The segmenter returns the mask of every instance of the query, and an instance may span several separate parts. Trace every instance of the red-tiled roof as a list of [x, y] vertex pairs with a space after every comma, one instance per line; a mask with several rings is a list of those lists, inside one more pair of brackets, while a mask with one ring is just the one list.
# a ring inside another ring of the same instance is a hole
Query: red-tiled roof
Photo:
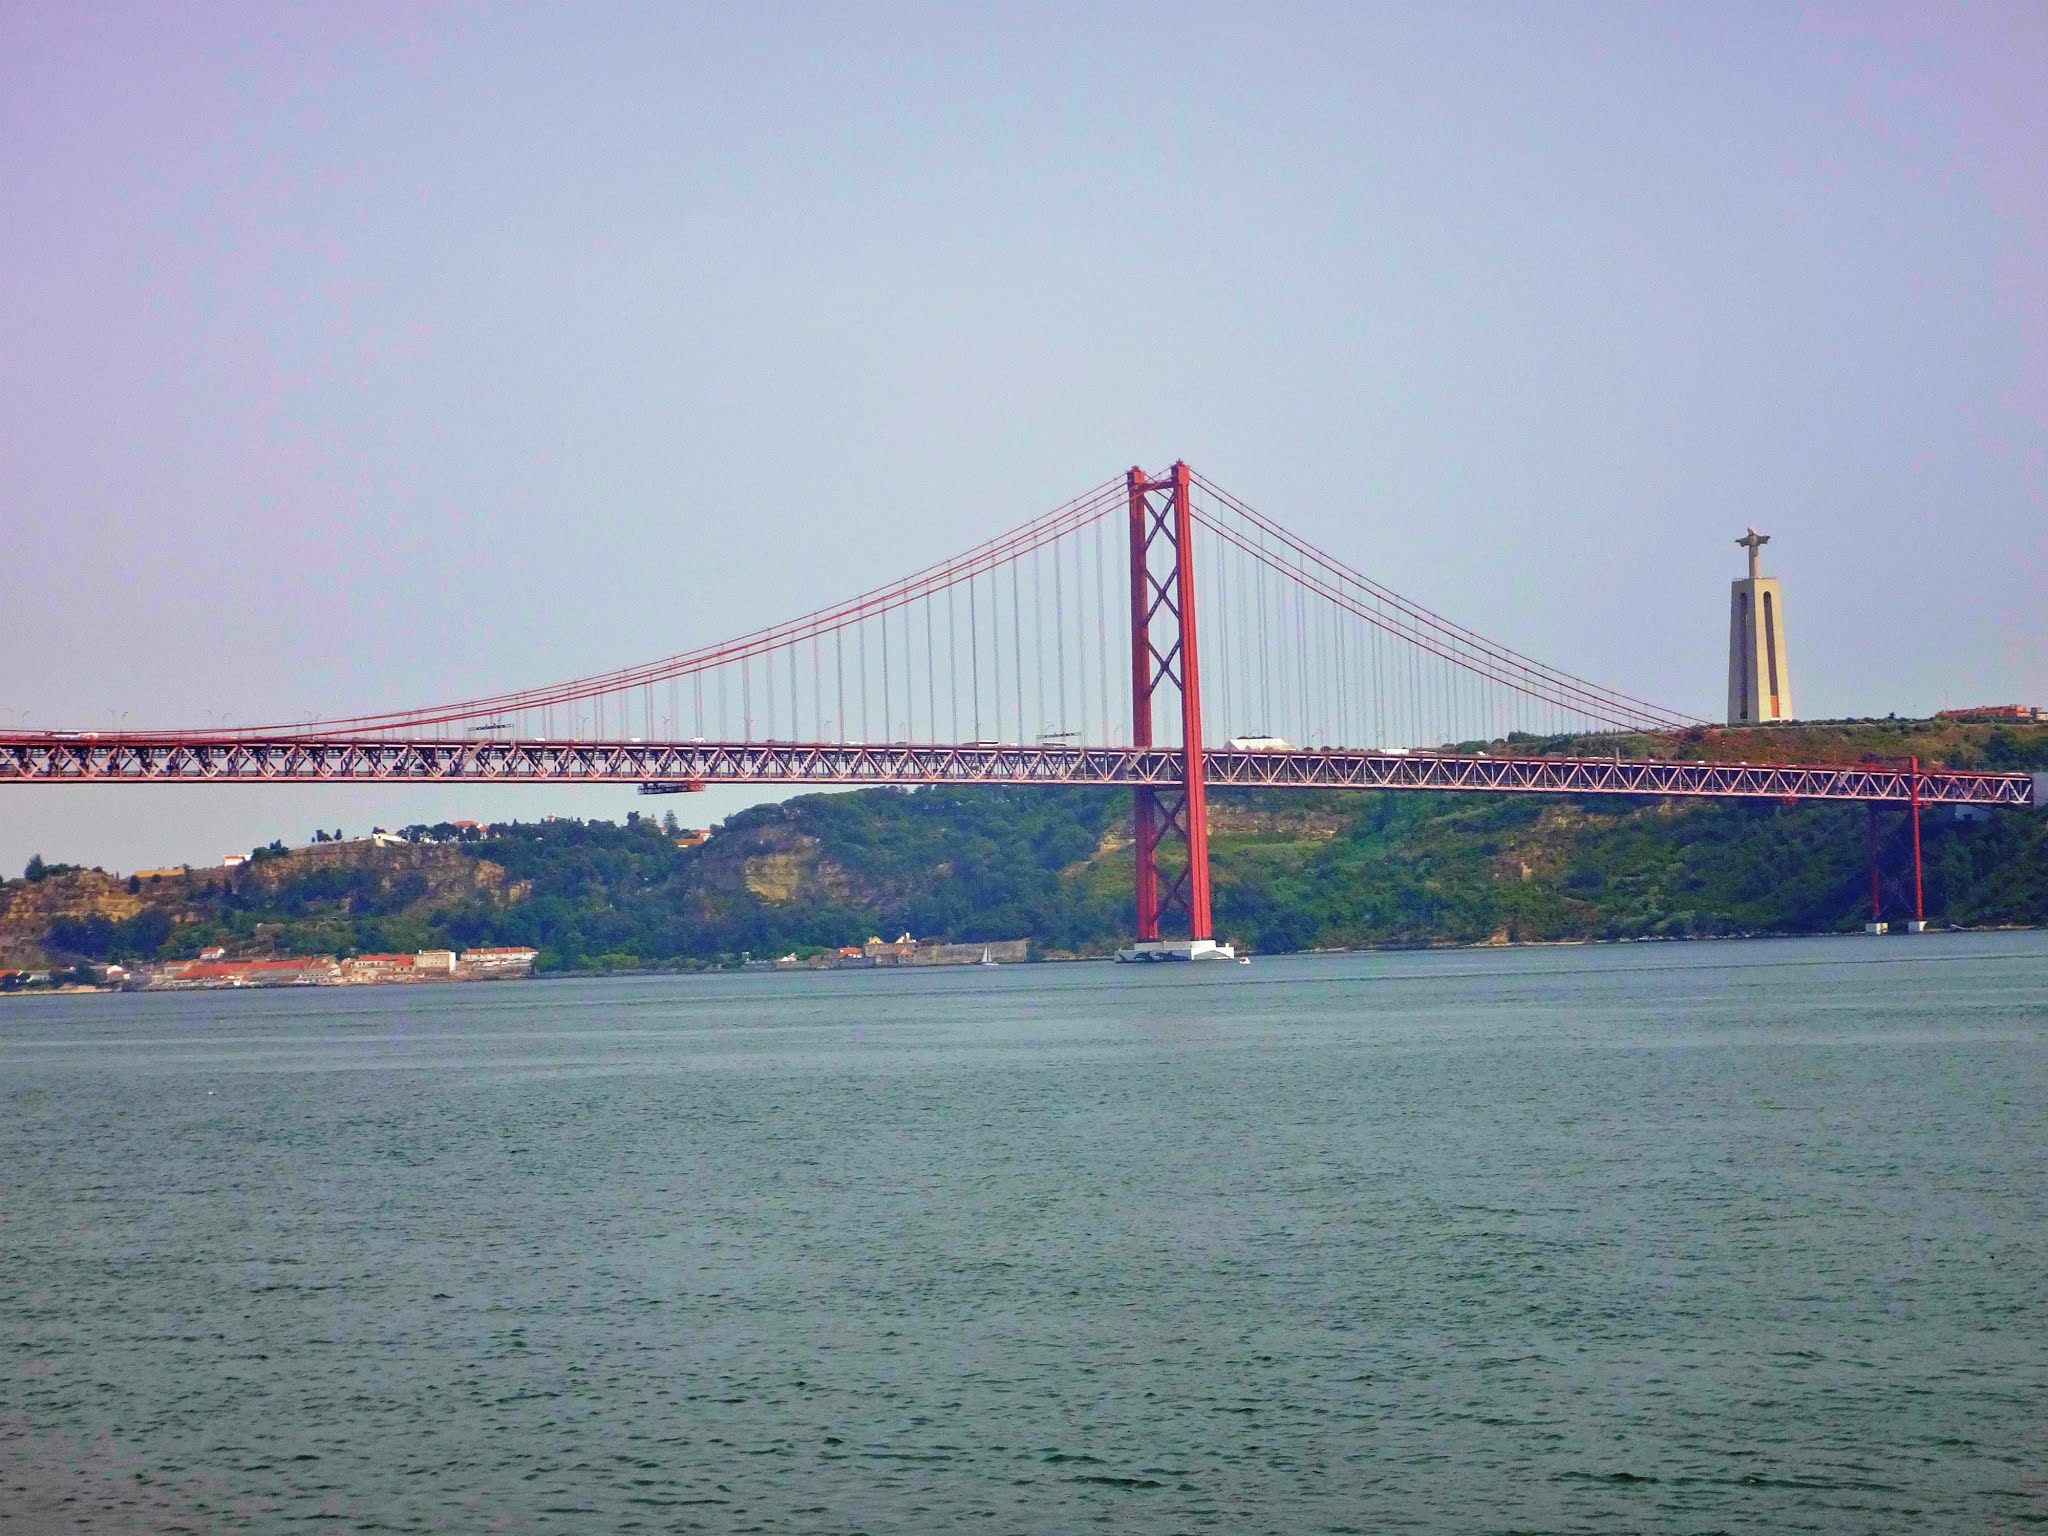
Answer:
[[217, 978], [255, 973], [323, 969], [334, 962], [330, 959], [296, 959], [191, 962], [177, 968], [177, 975], [187, 979]]

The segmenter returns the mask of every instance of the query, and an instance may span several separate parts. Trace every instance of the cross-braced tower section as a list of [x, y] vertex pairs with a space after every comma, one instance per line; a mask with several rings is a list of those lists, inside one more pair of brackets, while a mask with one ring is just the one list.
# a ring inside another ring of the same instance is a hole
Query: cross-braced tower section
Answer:
[[[1207, 826], [1193, 564], [1192, 476], [1187, 464], [1179, 462], [1157, 480], [1135, 467], [1128, 474], [1134, 746], [1154, 745], [1154, 700], [1168, 690], [1178, 695], [1183, 769], [1180, 785], [1167, 789], [1143, 785], [1134, 790], [1137, 937], [1141, 944], [1160, 941], [1162, 913], [1184, 916], [1192, 942], [1212, 939]], [[1186, 857], [1161, 866], [1160, 849], [1177, 844]]]

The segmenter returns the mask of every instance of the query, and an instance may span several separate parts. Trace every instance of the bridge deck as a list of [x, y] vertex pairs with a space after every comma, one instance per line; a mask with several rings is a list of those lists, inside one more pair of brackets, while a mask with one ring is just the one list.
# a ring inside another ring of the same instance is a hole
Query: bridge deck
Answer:
[[[353, 738], [197, 739], [190, 737], [0, 735], [0, 784], [168, 783], [629, 783], [678, 788], [718, 784], [858, 785], [999, 784], [1170, 785], [1180, 781], [1177, 749], [985, 744], [953, 745], [690, 742], [591, 742], [499, 739], [407, 740]], [[1903, 767], [1865, 765], [1746, 764], [1325, 749], [1205, 752], [1206, 782], [1213, 785], [1907, 802], [1913, 796], [1913, 774]], [[2048, 805], [2048, 774], [1921, 771], [1917, 797], [1926, 804]]]

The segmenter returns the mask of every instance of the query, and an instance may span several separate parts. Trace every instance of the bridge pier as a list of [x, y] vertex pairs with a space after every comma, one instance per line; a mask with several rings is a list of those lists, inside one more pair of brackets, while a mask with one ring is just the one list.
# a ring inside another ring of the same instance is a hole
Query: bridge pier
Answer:
[[1867, 837], [1870, 891], [1870, 917], [1864, 926], [1864, 932], [1875, 935], [1882, 935], [1888, 931], [1888, 924], [1882, 919], [1882, 908], [1877, 807], [1876, 801], [1866, 801], [1867, 819]]
[[1925, 932], [1923, 871], [1922, 866], [1920, 799], [1920, 768], [1918, 757], [1909, 758], [1910, 774], [1910, 790], [1909, 813], [1911, 820], [1911, 838], [1913, 859], [1914, 903], [1914, 919], [1907, 924], [1907, 932], [1912, 935]]
[[[1907, 774], [1900, 775], [1906, 789], [1912, 857], [1914, 916], [1905, 923], [1903, 932], [1919, 935], [1927, 930], [1924, 907], [1924, 878], [1921, 819], [1921, 773], [1918, 757], [1911, 757]], [[1888, 933], [1890, 925], [1883, 919], [1878, 827], [1878, 802], [1871, 800], [1867, 802], [1867, 837], [1870, 886], [1870, 915], [1863, 930], [1871, 935]]]

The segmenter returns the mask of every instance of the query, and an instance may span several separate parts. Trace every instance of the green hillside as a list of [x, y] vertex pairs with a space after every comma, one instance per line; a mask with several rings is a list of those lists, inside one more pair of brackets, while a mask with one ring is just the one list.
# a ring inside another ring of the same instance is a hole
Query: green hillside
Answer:
[[[412, 829], [417, 845], [328, 844], [261, 857], [247, 866], [132, 881], [80, 870], [0, 883], [0, 965], [185, 956], [216, 943], [236, 954], [343, 953], [491, 943], [535, 945], [547, 970], [702, 965], [837, 946], [904, 932], [967, 942], [1028, 935], [1041, 955], [1105, 954], [1132, 931], [1128, 794], [1069, 788], [941, 788], [816, 795], [736, 814], [702, 847], [677, 847], [672, 826], [636, 814], [625, 825], [567, 820], [493, 827], [488, 838], [454, 828]], [[1862, 923], [1867, 903], [1866, 814], [1862, 805], [1228, 789], [1211, 795], [1217, 933], [1255, 950], [1844, 931]], [[1972, 822], [1930, 810], [1923, 821], [1929, 916], [1959, 927], [2048, 922], [2048, 814], [2005, 810]], [[1737, 758], [1892, 759], [1917, 752], [1927, 764], [2048, 766], [2048, 728], [1959, 726], [1946, 722], [1866, 722], [1623, 743], [1622, 751]], [[1901, 915], [1910, 860], [1905, 813], [1887, 808], [1879, 821], [1891, 916]], [[1617, 742], [1558, 739], [1541, 748], [1614, 752]]]

